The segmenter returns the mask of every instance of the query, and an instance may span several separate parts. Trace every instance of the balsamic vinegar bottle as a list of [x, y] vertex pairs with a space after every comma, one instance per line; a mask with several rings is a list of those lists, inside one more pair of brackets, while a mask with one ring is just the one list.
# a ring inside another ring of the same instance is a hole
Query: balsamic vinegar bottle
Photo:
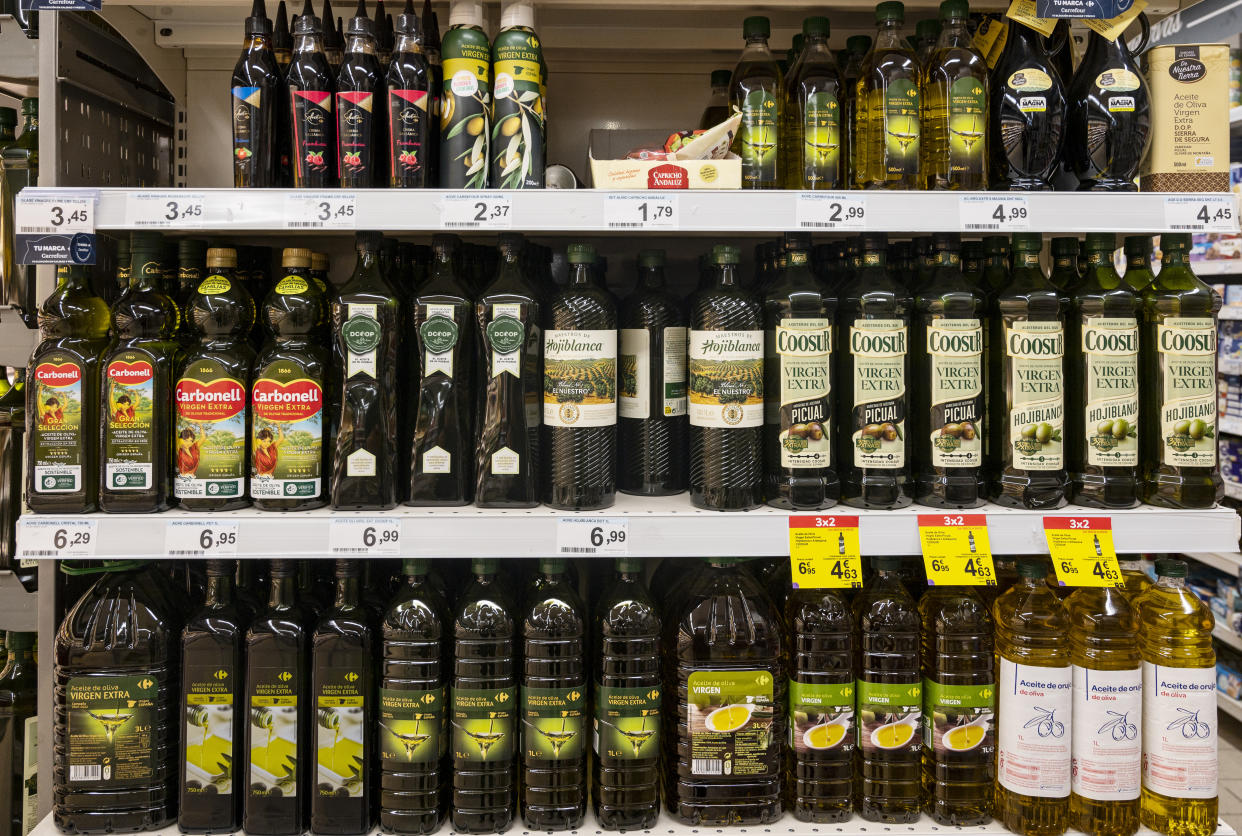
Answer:
[[991, 74], [988, 122], [988, 138], [992, 190], [1050, 190], [1050, 179], [1059, 161], [1064, 138], [1067, 103], [1064, 85], [1039, 33], [1016, 21], [1010, 20], [1005, 48]]
[[338, 19], [333, 15], [331, 0], [324, 0], [322, 17], [324, 54], [329, 66], [333, 79], [337, 78], [344, 56], [344, 45], [341, 31], [338, 25]]
[[272, 21], [266, 16], [264, 0], [254, 0], [252, 11], [245, 24], [246, 41], [243, 52], [234, 69], [231, 82], [234, 188], [275, 187], [277, 172], [277, 119], [280, 109], [279, 99], [283, 94], [283, 79], [272, 49]]
[[443, 95], [443, 70], [441, 60], [441, 45], [437, 19], [429, 0], [424, 0], [421, 21], [424, 38], [424, 49], [430, 70], [430, 97], [428, 131], [426, 135], [427, 153], [425, 158], [427, 169], [427, 183], [438, 186], [439, 182], [440, 137]]
[[382, 139], [386, 128], [384, 109], [384, 73], [376, 54], [377, 47], [373, 23], [366, 15], [365, 0], [359, 0], [359, 5], [348, 25], [345, 56], [337, 79], [337, 111], [338, 169], [341, 188], [369, 188], [382, 185], [381, 172]]
[[1079, 190], [1114, 191], [1138, 191], [1134, 179], [1151, 142], [1152, 117], [1150, 92], [1137, 56], [1146, 47], [1149, 31], [1146, 15], [1139, 13], [1143, 33], [1138, 47], [1131, 52], [1124, 38], [1109, 40], [1093, 30], [1089, 32], [1087, 49], [1070, 85], [1065, 150], [1066, 163], [1080, 180]]
[[292, 171], [294, 188], [322, 189], [334, 185], [336, 160], [335, 122], [333, 111], [336, 88], [335, 75], [324, 52], [323, 37], [319, 18], [314, 15], [310, 0], [306, 0], [304, 7], [294, 26], [294, 53], [286, 81], [289, 94], [292, 125]]
[[617, 322], [616, 303], [612, 294], [592, 281], [592, 267], [595, 261], [595, 248], [584, 244], [570, 244], [566, 255], [571, 269], [568, 285], [548, 301], [544, 317], [543, 451], [545, 504], [561, 510], [592, 510], [610, 507], [615, 502], [616, 440]]
[[276, 159], [277, 163], [276, 182], [278, 186], [288, 188], [292, 183], [292, 169], [291, 108], [285, 81], [287, 77], [292, 58], [293, 39], [291, 34], [285, 0], [280, 0], [275, 18], [272, 42], [273, 53], [278, 69], [281, 83], [276, 120]]
[[422, 188], [429, 186], [428, 152], [432, 146], [432, 123], [436, 118], [432, 106], [432, 73], [424, 50], [421, 26], [410, 0], [406, 0], [405, 9], [397, 18], [396, 29], [397, 38], [387, 77], [387, 103], [389, 123], [388, 142], [389, 185], [393, 187]]

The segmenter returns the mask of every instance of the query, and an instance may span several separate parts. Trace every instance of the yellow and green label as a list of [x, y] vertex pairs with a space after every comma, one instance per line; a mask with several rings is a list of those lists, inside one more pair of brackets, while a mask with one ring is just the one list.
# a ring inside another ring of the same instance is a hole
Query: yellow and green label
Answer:
[[986, 147], [985, 134], [987, 128], [986, 105], [986, 92], [981, 80], [973, 78], [962, 78], [953, 82], [949, 89], [948, 109], [949, 149], [949, 170], [950, 174], [981, 173], [986, 163], [983, 153]]
[[884, 93], [884, 174], [888, 177], [902, 177], [917, 173], [920, 148], [920, 93], [916, 82], [906, 79], [897, 79], [890, 83]]
[[585, 686], [564, 689], [521, 688], [523, 757], [553, 760], [581, 758], [585, 751]]
[[1139, 412], [1138, 367], [1139, 336], [1137, 320], [1132, 317], [1123, 318], [1091, 317], [1084, 316], [1082, 320], [1082, 354], [1085, 371], [1085, 420], [1087, 463], [1094, 466], [1136, 466], [1138, 462], [1138, 416]]
[[1064, 330], [1061, 321], [1018, 320], [1005, 326], [1005, 357], [1009, 368], [1010, 404], [1010, 440], [1013, 468], [1038, 471], [1058, 470], [1064, 467], [1064, 448], [1062, 434], [1064, 423]]
[[790, 744], [798, 754], [848, 749], [855, 743], [856, 735], [854, 728], [855, 712], [855, 683], [811, 684], [790, 680], [788, 684]]
[[248, 685], [249, 695], [249, 775], [248, 794], [253, 796], [297, 797], [299, 753], [298, 748], [299, 700], [298, 689], [300, 675], [296, 670], [278, 666], [257, 666], [251, 669], [252, 678]]
[[993, 683], [978, 685], [944, 685], [930, 679], [923, 679], [923, 713], [925, 744], [937, 754], [973, 752], [984, 758], [990, 758], [995, 750], [995, 721], [996, 687]]
[[874, 683], [861, 680], [856, 682], [857, 702], [858, 747], [869, 753], [901, 751], [912, 752], [919, 751], [922, 745], [921, 720], [923, 695], [921, 683]]
[[153, 484], [153, 463], [157, 432], [154, 421], [156, 359], [149, 353], [140, 349], [123, 349], [106, 360], [104, 371], [105, 402], [108, 411], [104, 419], [104, 440], [103, 447], [105, 488], [116, 491], [149, 489]]
[[357, 666], [344, 666], [317, 671], [315, 743], [316, 755], [316, 791], [322, 797], [361, 797], [368, 758], [366, 741], [370, 733], [366, 723], [365, 711], [369, 682]]
[[76, 492], [83, 489], [82, 457], [86, 441], [82, 418], [84, 387], [84, 371], [78, 357], [65, 351], [53, 350], [42, 355], [34, 364], [32, 386], [33, 409], [27, 411], [31, 415], [29, 444], [33, 447], [34, 489], [36, 493], [45, 494]]
[[456, 761], [497, 763], [510, 759], [515, 751], [516, 718], [519, 710], [515, 688], [497, 689], [466, 689], [453, 687], [451, 695], [452, 707], [452, 738], [453, 756]]
[[642, 687], [610, 687], [596, 684], [595, 751], [598, 756], [615, 760], [644, 760], [658, 758], [660, 751], [660, 715], [661, 689], [658, 685]]
[[386, 764], [398, 769], [402, 764], [417, 763], [424, 764], [437, 762], [447, 747], [447, 738], [444, 731], [447, 720], [447, 703], [446, 688], [441, 688], [426, 690], [399, 690], [384, 688], [379, 691], [380, 758]]
[[174, 390], [177, 476], [175, 483], [175, 494], [181, 498], [221, 498], [241, 496], [245, 492], [247, 414], [246, 389], [243, 382], [235, 378], [224, 364], [212, 359], [200, 359], [188, 363]]
[[771, 91], [761, 88], [746, 92], [741, 101], [741, 112], [742, 116], [739, 133], [742, 162], [742, 181], [748, 184], [768, 184], [777, 182], [778, 133], [779, 111], [776, 95]]
[[196, 661], [186, 658], [184, 703], [185, 725], [183, 748], [185, 760], [185, 792], [190, 796], [209, 794], [227, 795], [232, 792], [234, 713], [236, 709], [235, 691], [239, 680], [232, 666]]
[[488, 183], [488, 175], [491, 102], [491, 54], [487, 37], [481, 30], [468, 27], [451, 28], [442, 41], [442, 65], [443, 76], [440, 124], [440, 188], [485, 188]]
[[545, 112], [543, 93], [545, 83], [539, 38], [531, 29], [511, 28], [500, 32], [493, 46], [493, 95], [490, 186], [494, 188], [543, 188], [545, 162], [544, 124]]
[[1211, 467], [1216, 465], [1215, 419], [1216, 415], [1216, 332], [1212, 318], [1168, 317], [1157, 326], [1157, 348], [1159, 360], [1161, 402], [1160, 406], [1161, 462], [1166, 465], [1179, 466]]
[[156, 702], [160, 684], [158, 676], [144, 674], [135, 676], [73, 677], [67, 682], [68, 736], [66, 743], [69, 787], [75, 790], [106, 787], [111, 789], [147, 783], [153, 778], [155, 769], [153, 729], [156, 718]]
[[774, 756], [782, 742], [773, 738], [772, 725], [775, 718], [774, 677], [767, 670], [741, 670], [737, 671], [702, 671], [691, 673], [687, 679], [687, 719], [691, 740], [691, 774], [698, 776], [756, 776], [777, 772], [779, 759]]
[[835, 95], [830, 92], [822, 91], [809, 94], [803, 107], [802, 186], [810, 188], [837, 188], [841, 186], [839, 180], [841, 144], [840, 119], [840, 106]]

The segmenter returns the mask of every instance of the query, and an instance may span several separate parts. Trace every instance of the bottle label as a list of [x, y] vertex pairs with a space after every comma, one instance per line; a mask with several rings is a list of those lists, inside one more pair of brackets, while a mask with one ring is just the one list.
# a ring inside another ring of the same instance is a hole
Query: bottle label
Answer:
[[1064, 467], [1062, 432], [1064, 420], [1064, 330], [1060, 321], [1040, 321], [1018, 320], [1005, 327], [1006, 353], [1011, 370], [1010, 440], [1012, 447], [1012, 467], [1023, 470], [1038, 471], [1060, 470]]
[[775, 718], [774, 681], [772, 674], [765, 670], [695, 671], [687, 677], [687, 721], [690, 737], [691, 774], [697, 776], [756, 776], [774, 773], [774, 753], [779, 751], [782, 741], [773, 739], [772, 724]]
[[1139, 411], [1138, 376], [1138, 354], [1139, 340], [1137, 319], [1131, 318], [1082, 317], [1082, 350], [1085, 369], [1086, 407], [1084, 426], [1087, 434], [1087, 464], [1095, 466], [1138, 466], [1137, 422]]
[[930, 389], [931, 393], [930, 438], [931, 464], [936, 467], [982, 467], [982, 448], [984, 403], [982, 374], [983, 330], [979, 319], [954, 319], [940, 318], [928, 323], [926, 348], [930, 362]]
[[597, 756], [615, 760], [654, 760], [660, 756], [660, 715], [661, 689], [659, 685], [636, 687], [610, 687], [596, 683], [597, 704], [594, 719], [594, 750]]
[[429, 98], [427, 91], [388, 89], [391, 178], [396, 183], [416, 183], [422, 185], [426, 170], [427, 109]]
[[840, 186], [839, 179], [841, 136], [840, 131], [840, 107], [835, 95], [829, 92], [817, 92], [807, 95], [803, 110], [802, 186], [810, 188], [836, 188]]
[[356, 182], [366, 183], [373, 175], [374, 108], [376, 101], [372, 91], [337, 91], [337, 100], [339, 159], [339, 172], [343, 181], [348, 178]]
[[771, 343], [768, 356], [774, 359], [778, 372], [768, 389], [772, 393], [771, 412], [767, 417], [769, 423], [777, 424], [781, 468], [825, 468], [831, 465], [830, 378], [832, 320], [825, 318], [786, 318], [767, 336]]
[[477, 762], [506, 762], [515, 754], [515, 719], [517, 711], [517, 689], [465, 689], [453, 687], [451, 692], [452, 706], [452, 736], [453, 756], [456, 761]]
[[1130, 92], [1138, 90], [1143, 86], [1139, 75], [1127, 69], [1121, 68], [1110, 68], [1096, 76], [1095, 86], [1102, 90], [1113, 92]]
[[777, 183], [778, 125], [779, 112], [777, 100], [771, 91], [762, 88], [748, 91], [743, 97], [740, 108], [742, 116], [739, 133], [742, 162], [742, 180], [746, 185]]
[[995, 752], [995, 710], [996, 688], [995, 684], [969, 685], [944, 685], [925, 677], [923, 684], [923, 708], [924, 738], [939, 759], [949, 754], [972, 752], [988, 760]]
[[689, 415], [691, 426], [722, 428], [758, 427], [764, 423], [764, 382], [763, 373], [764, 351], [764, 335], [762, 330], [746, 331], [689, 330], [688, 362], [690, 382]]
[[295, 145], [295, 161], [299, 181], [326, 179], [330, 174], [333, 128], [333, 95], [331, 91], [311, 91], [290, 89], [293, 114], [293, 126]]
[[184, 706], [185, 728], [183, 741], [185, 785], [182, 790], [190, 796], [219, 795], [226, 797], [232, 792], [234, 713], [236, 709], [234, 688], [238, 681], [237, 672], [228, 665], [198, 662], [188, 656], [184, 661]]
[[1064, 798], [1069, 796], [1071, 788], [1071, 742], [1072, 672], [1070, 666], [1052, 667], [1024, 665], [1002, 656], [999, 661], [999, 713], [1004, 722], [998, 725], [998, 776], [1000, 784], [1012, 792], [1022, 795], [1049, 798]]
[[493, 46], [494, 97], [493, 104], [491, 183], [493, 188], [542, 188], [545, 163], [544, 134], [544, 82], [539, 39], [533, 32], [512, 31], [499, 33]]
[[491, 455], [490, 462], [492, 475], [518, 475], [520, 471], [520, 457], [518, 453], [507, 447], [502, 447]]
[[525, 326], [521, 316], [521, 304], [500, 304], [493, 306], [493, 317], [485, 327], [485, 339], [491, 351], [491, 378], [507, 372], [520, 380], [522, 376], [521, 359], [521, 350], [526, 340]]
[[1142, 749], [1140, 736], [1143, 702], [1143, 678], [1140, 668], [1125, 670], [1093, 670], [1074, 665], [1072, 669], [1073, 684], [1072, 735], [1072, 790], [1074, 794], [1097, 801], [1133, 800], [1139, 798]]
[[33, 448], [34, 488], [38, 494], [72, 493], [83, 489], [82, 458], [86, 441], [82, 424], [83, 390], [83, 369], [70, 354], [54, 351], [42, 356], [33, 371], [35, 418], [28, 442]]
[[355, 665], [316, 671], [316, 678], [319, 682], [316, 697], [315, 749], [316, 753], [316, 792], [321, 797], [361, 797], [371, 755], [366, 742], [371, 735], [366, 716], [366, 695], [370, 685]]
[[1025, 68], [1012, 73], [1007, 80], [1007, 85], [1014, 93], [1018, 103], [1018, 110], [1024, 114], [1035, 113], [1044, 113], [1047, 109], [1047, 97], [1043, 94], [1053, 86], [1051, 77], [1045, 72], [1036, 68]]
[[246, 684], [250, 692], [249, 709], [249, 796], [277, 795], [287, 798], [297, 797], [298, 788], [299, 757], [298, 744], [299, 700], [297, 692], [299, 673], [279, 666], [256, 666], [251, 667], [251, 681]]
[[922, 748], [922, 686], [920, 682], [902, 683], [874, 683], [859, 679], [857, 683], [858, 746], [871, 757], [880, 752], [919, 753]]
[[22, 817], [21, 836], [29, 836], [39, 820], [37, 782], [38, 760], [38, 716], [32, 716], [25, 719], [22, 758]]
[[981, 80], [973, 78], [960, 78], [949, 86], [948, 109], [948, 130], [949, 170], [950, 174], [981, 173], [986, 163], [984, 156], [987, 125], [986, 110], [986, 92]]
[[620, 352], [618, 380], [618, 417], [643, 420], [650, 417], [650, 334], [646, 328], [620, 329]]
[[153, 483], [153, 466], [155, 431], [153, 420], [155, 391], [155, 365], [153, 356], [141, 350], [125, 350], [113, 356], [105, 367], [105, 381], [108, 410], [104, 426], [105, 488], [116, 491], [151, 489]]
[[232, 115], [233, 156], [236, 173], [247, 178], [253, 178], [254, 158], [258, 144], [263, 139], [256, 134], [255, 124], [261, 124], [262, 87], [235, 86], [231, 89], [233, 110]]
[[664, 377], [663, 394], [663, 413], [665, 417], [681, 416], [688, 414], [687, 380], [687, 360], [688, 328], [677, 326], [664, 328], [664, 347], [663, 370]]
[[378, 379], [378, 347], [381, 341], [381, 327], [378, 320], [378, 304], [369, 304], [347, 303], [347, 318], [341, 329], [342, 338], [345, 344], [347, 356], [347, 379], [359, 374]]
[[617, 417], [616, 382], [617, 350], [617, 331], [613, 329], [601, 330], [546, 330], [544, 337], [543, 424], [555, 427], [602, 427], [615, 425]]
[[855, 319], [850, 330], [850, 345], [854, 368], [854, 406], [852, 411], [850, 429], [856, 467], [880, 469], [899, 469], [905, 467], [905, 424], [907, 415], [906, 374], [908, 335], [906, 323], [901, 320]]
[[1143, 661], [1142, 785], [1145, 789], [1177, 799], [1215, 799], [1218, 794], [1218, 729], [1216, 667], [1188, 668], [1162, 666]]
[[445, 46], [442, 64], [443, 77], [441, 105], [445, 112], [441, 115], [440, 188], [486, 188], [488, 180], [491, 98], [490, 79], [491, 55], [485, 38], [481, 38], [482, 43], [473, 43], [460, 38]]
[[305, 369], [283, 360], [267, 364], [252, 385], [252, 422], [250, 495], [257, 499], [306, 498], [319, 497], [321, 490], [323, 451], [323, 382], [307, 377]]
[[889, 83], [884, 93], [884, 129], [885, 137], [884, 172], [887, 177], [902, 177], [914, 175], [918, 172], [920, 149], [920, 94], [917, 82], [906, 79], [898, 79]]
[[215, 498], [244, 496], [246, 467], [246, 391], [243, 383], [230, 375], [228, 369], [215, 360], [195, 360], [188, 364], [174, 391], [176, 410], [176, 466], [175, 495], [182, 498]]
[[454, 368], [454, 357], [460, 334], [460, 330], [457, 321], [456, 306], [451, 304], [420, 304], [416, 316], [421, 323], [418, 333], [423, 348], [423, 377], [428, 378], [438, 373], [452, 379]]
[[799, 755], [848, 747], [855, 742], [855, 683], [823, 684], [807, 684], [789, 680], [789, 726], [792, 749]]
[[282, 278], [274, 287], [275, 292], [279, 295], [297, 295], [306, 293], [309, 288], [307, 281], [302, 277], [294, 275], [289, 275]]
[[196, 288], [197, 293], [203, 295], [223, 294], [231, 290], [232, 286], [229, 280], [225, 276], [214, 274], [204, 279]]
[[74, 790], [87, 789], [84, 784], [111, 789], [150, 782], [155, 774], [155, 743], [153, 732], [157, 718], [156, 702], [160, 687], [159, 676], [151, 674], [130, 676], [105, 676], [71, 677], [67, 684], [68, 731], [67, 750], [68, 781]]
[[570, 688], [522, 688], [522, 749], [524, 758], [551, 760], [569, 760], [583, 757], [585, 750], [585, 686]]
[[1169, 317], [1157, 326], [1157, 345], [1161, 383], [1161, 464], [1175, 466], [1215, 467], [1217, 459], [1217, 444], [1215, 438], [1215, 424], [1217, 405], [1216, 376], [1216, 332], [1213, 318], [1177, 318]]
[[447, 721], [447, 708], [446, 689], [443, 687], [429, 690], [400, 690], [381, 688], [379, 692], [380, 758], [385, 765], [391, 764], [398, 768], [405, 764], [416, 763], [424, 764], [437, 762], [447, 749], [447, 737], [443, 734]]

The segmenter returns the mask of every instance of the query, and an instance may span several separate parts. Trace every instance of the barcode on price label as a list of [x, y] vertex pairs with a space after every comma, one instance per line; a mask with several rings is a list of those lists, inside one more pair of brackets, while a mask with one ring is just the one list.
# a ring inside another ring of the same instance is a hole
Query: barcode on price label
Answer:
[[446, 195], [441, 204], [441, 226], [445, 229], [488, 229], [492, 230], [511, 229], [513, 225], [513, 211], [512, 200], [509, 196], [496, 193], [473, 192]]
[[677, 195], [665, 194], [634, 193], [636, 194], [610, 194], [606, 197], [605, 208], [605, 219], [609, 229], [675, 229], [679, 228], [678, 199]]
[[1029, 231], [1031, 227], [1030, 209], [1026, 198], [1009, 196], [1002, 198], [987, 196], [962, 196], [959, 201], [959, 213], [961, 228], [966, 231]]
[[355, 229], [357, 210], [357, 195], [349, 192], [323, 192], [321, 193], [297, 193], [287, 195], [285, 199], [285, 226], [290, 229]]
[[206, 194], [202, 192], [174, 191], [168, 192], [144, 192], [129, 192], [126, 201], [126, 213], [127, 225], [134, 228], [200, 228], [206, 224]]
[[798, 194], [796, 209], [797, 220], [799, 228], [817, 230], [855, 230], [862, 231], [866, 229], [866, 212], [865, 197], [843, 193], [823, 192], [808, 192]]
[[556, 537], [557, 554], [569, 556], [578, 555], [594, 555], [625, 556], [629, 554], [628, 518], [560, 517], [557, 524]]
[[19, 517], [17, 529], [18, 554], [20, 558], [74, 558], [95, 556], [98, 540], [98, 525], [96, 520], [86, 519], [62, 519], [28, 516]]

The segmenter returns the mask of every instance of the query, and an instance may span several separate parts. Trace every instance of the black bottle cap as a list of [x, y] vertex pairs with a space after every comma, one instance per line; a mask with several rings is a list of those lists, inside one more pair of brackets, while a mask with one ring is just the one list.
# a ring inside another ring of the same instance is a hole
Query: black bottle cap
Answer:
[[254, 0], [252, 11], [245, 24], [245, 32], [247, 37], [260, 36], [271, 36], [273, 29], [271, 20], [267, 17], [264, 0]]
[[881, 232], [867, 232], [860, 236], [861, 242], [861, 247], [864, 251], [879, 252], [885, 252], [887, 248], [887, 233]]
[[321, 27], [320, 19], [314, 15], [311, 0], [305, 0], [304, 6], [302, 12], [298, 15], [294, 24], [294, 35], [300, 35], [316, 34], [322, 32]]
[[368, 36], [375, 37], [375, 32], [374, 25], [366, 13], [365, 0], [359, 0], [358, 5], [353, 16], [349, 22], [346, 31], [347, 36]]
[[414, 12], [412, 0], [406, 0], [405, 5], [401, 13], [397, 16], [395, 26], [395, 33], [404, 36], [412, 36], [417, 38], [422, 35], [422, 27], [420, 19]]
[[290, 30], [285, 0], [280, 0], [274, 24], [273, 46], [280, 48], [289, 48], [291, 45]]

